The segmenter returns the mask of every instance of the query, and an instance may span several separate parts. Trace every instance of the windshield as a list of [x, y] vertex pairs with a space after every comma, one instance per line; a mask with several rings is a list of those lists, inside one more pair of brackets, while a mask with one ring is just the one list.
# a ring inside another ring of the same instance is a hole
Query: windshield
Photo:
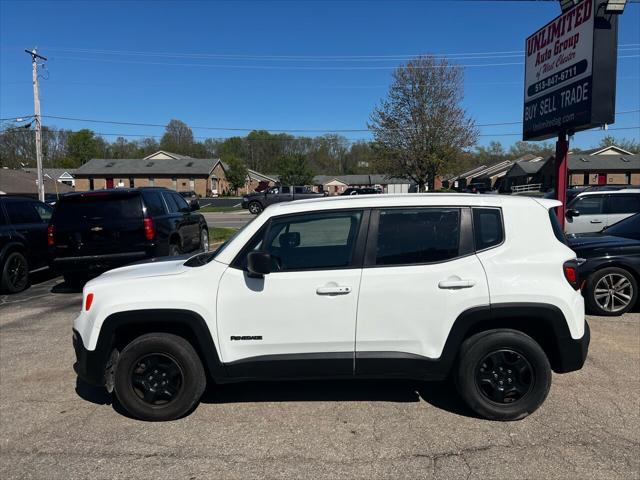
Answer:
[[604, 229], [603, 233], [611, 235], [640, 240], [640, 212], [619, 222], [610, 227]]
[[192, 267], [197, 267], [208, 264], [220, 254], [230, 243], [258, 217], [255, 217], [243, 226], [236, 231], [228, 240], [221, 244], [215, 249], [211, 251], [207, 252], [203, 252], [192, 257], [184, 263], [185, 266]]

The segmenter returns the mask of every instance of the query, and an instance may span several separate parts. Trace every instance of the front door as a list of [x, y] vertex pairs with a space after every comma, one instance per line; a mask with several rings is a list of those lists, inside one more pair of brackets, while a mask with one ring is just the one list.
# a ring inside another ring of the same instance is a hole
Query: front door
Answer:
[[114, 179], [112, 178], [106, 178], [106, 189], [113, 189], [114, 187]]
[[[256, 235], [223, 275], [219, 285], [217, 306], [218, 330], [222, 358], [230, 375], [238, 377], [271, 377], [348, 376], [353, 374], [356, 311], [361, 273], [361, 264], [366, 212], [358, 211], [325, 212], [275, 217], [266, 228]], [[270, 253], [274, 259], [274, 271], [261, 278], [250, 278], [246, 270], [246, 255], [252, 250], [260, 250]]]
[[606, 185], [607, 181], [606, 183], [607, 178], [606, 174], [599, 173], [598, 176], [598, 185]]
[[[372, 213], [371, 224], [379, 227], [369, 231], [365, 264], [362, 277], [357, 318], [356, 355], [356, 374], [366, 376], [427, 375], [434, 360], [440, 357], [450, 330], [457, 317], [467, 309], [490, 304], [488, 286], [483, 268], [471, 245], [471, 221], [470, 210], [466, 208], [430, 208], [391, 208]], [[500, 243], [501, 221], [488, 222], [500, 228], [493, 236]]]

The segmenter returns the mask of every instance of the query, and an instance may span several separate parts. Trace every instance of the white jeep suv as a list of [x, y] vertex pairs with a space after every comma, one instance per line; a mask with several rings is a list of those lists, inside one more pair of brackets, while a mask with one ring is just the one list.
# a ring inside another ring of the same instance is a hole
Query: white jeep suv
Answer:
[[581, 369], [590, 343], [574, 254], [566, 245], [553, 211], [558, 201], [504, 196], [429, 194], [361, 196], [309, 200], [272, 205], [216, 251], [128, 266], [107, 272], [85, 285], [82, 311], [75, 321], [73, 334], [78, 376], [90, 383], [107, 387], [131, 415], [148, 421], [180, 418], [196, 406], [206, 386], [234, 381], [315, 378], [402, 378], [439, 381], [452, 375], [464, 400], [478, 414], [489, 419], [508, 420], [521, 419], [542, 405], [551, 385], [551, 370], [560, 373]]

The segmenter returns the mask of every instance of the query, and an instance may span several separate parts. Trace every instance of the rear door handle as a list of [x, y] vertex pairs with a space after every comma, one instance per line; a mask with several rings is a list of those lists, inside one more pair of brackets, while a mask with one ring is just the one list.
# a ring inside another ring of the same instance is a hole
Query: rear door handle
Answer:
[[461, 279], [459, 280], [444, 280], [439, 282], [437, 286], [441, 289], [453, 289], [470, 288], [474, 286], [476, 282], [473, 280], [469, 280]]
[[593, 219], [595, 220], [591, 220], [590, 223], [593, 224], [599, 224], [603, 222], [601, 220]]
[[316, 293], [319, 295], [342, 295], [347, 294], [351, 292], [351, 287], [347, 286], [325, 286], [316, 288]]

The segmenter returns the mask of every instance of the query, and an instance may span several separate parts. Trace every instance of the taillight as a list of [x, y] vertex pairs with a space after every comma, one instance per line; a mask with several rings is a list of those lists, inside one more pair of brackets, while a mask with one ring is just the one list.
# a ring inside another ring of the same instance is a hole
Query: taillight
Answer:
[[575, 290], [579, 290], [580, 286], [579, 276], [578, 271], [578, 264], [575, 260], [571, 260], [563, 263], [563, 269], [564, 275], [566, 279], [569, 283]]
[[88, 311], [91, 307], [94, 298], [94, 294], [92, 293], [88, 293], [85, 299], [85, 310]]
[[47, 243], [49, 247], [51, 247], [55, 246], [55, 238], [54, 236], [55, 230], [53, 225], [49, 225], [47, 229]]
[[145, 238], [148, 240], [153, 240], [155, 237], [156, 233], [154, 223], [152, 218], [147, 217], [143, 219]]

